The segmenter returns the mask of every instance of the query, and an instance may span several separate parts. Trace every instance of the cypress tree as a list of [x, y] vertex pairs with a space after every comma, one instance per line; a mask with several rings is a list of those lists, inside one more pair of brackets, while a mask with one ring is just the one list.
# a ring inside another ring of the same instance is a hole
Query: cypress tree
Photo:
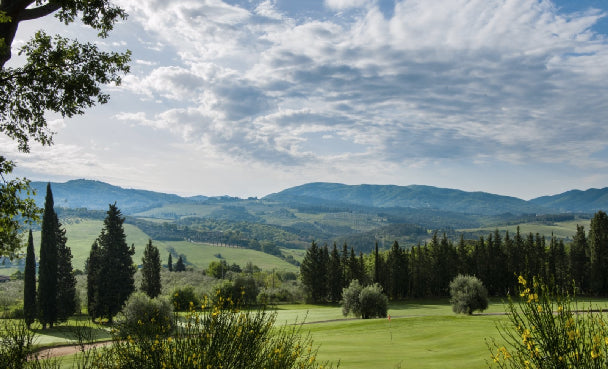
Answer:
[[175, 269], [176, 272], [181, 272], [186, 270], [185, 264], [184, 264], [182, 256], [179, 256], [174, 269]]
[[598, 211], [591, 220], [588, 241], [590, 250], [591, 276], [591, 288], [593, 293], [604, 296], [608, 294], [608, 215], [602, 211]]
[[144, 251], [144, 255], [142, 259], [142, 279], [141, 290], [147, 294], [151, 298], [157, 297], [161, 291], [161, 284], [160, 273], [161, 265], [159, 251], [153, 244], [150, 239]]
[[98, 274], [94, 279], [95, 284], [92, 294], [94, 298], [94, 314], [100, 318], [107, 318], [110, 324], [126, 300], [135, 289], [134, 282], [135, 267], [132, 260], [134, 252], [134, 246], [128, 247], [123, 226], [124, 220], [120, 211], [115, 204], [111, 204], [104, 220], [104, 226], [97, 240], [99, 248], [98, 255], [99, 267], [94, 267]]
[[57, 258], [58, 262], [57, 269], [57, 320], [62, 322], [65, 321], [76, 312], [76, 281], [72, 265], [72, 254], [70, 248], [66, 246], [67, 240], [65, 229], [61, 229], [61, 223], [57, 220], [58, 225], [56, 238], [57, 242]]
[[171, 253], [169, 253], [168, 260], [168, 269], [170, 272], [173, 271], [172, 257]]
[[87, 283], [87, 303], [88, 313], [91, 317], [93, 321], [99, 316], [98, 311], [100, 311], [98, 291], [99, 280], [99, 272], [101, 264], [101, 254], [98, 242], [96, 239], [92, 245], [90, 253], [86, 263]]
[[341, 298], [343, 280], [342, 282], [343, 274], [341, 264], [341, 258], [339, 252], [338, 252], [336, 243], [334, 243], [332, 251], [329, 258], [328, 277], [328, 282], [329, 300], [332, 302], [339, 302]]
[[36, 297], [36, 264], [32, 231], [30, 228], [29, 233], [27, 251], [25, 264], [24, 279], [24, 317], [25, 323], [28, 329], [35, 320], [37, 314]]
[[50, 184], [48, 182], [41, 231], [41, 242], [40, 251], [38, 297], [39, 318], [44, 330], [48, 324], [52, 328], [57, 319], [57, 307], [56, 303], [57, 291], [57, 232], [58, 226], [57, 221], [57, 217], [54, 210], [54, 202]]
[[583, 292], [587, 292], [589, 289], [589, 268], [590, 264], [589, 259], [589, 249], [585, 233], [584, 226], [577, 225], [577, 231], [573, 238], [570, 250], [570, 270], [572, 279], [574, 279], [576, 286], [580, 288]]

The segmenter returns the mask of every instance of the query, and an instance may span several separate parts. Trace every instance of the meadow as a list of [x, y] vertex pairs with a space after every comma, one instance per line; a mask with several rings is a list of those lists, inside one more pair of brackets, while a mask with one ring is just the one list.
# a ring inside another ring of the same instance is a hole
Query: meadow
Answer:
[[[178, 254], [182, 254], [186, 256], [187, 265], [199, 269], [206, 269], [211, 261], [219, 261], [218, 255], [229, 264], [235, 263], [243, 267], [250, 262], [264, 270], [280, 270], [294, 272], [299, 271], [297, 267], [275, 256], [258, 251], [246, 249], [232, 248], [203, 243], [195, 243], [184, 241], [153, 241], [154, 245], [159, 248], [162, 263], [166, 265], [169, 251], [173, 250]], [[74, 269], [84, 270], [86, 260], [89, 256], [91, 246], [100, 233], [104, 223], [100, 220], [82, 219], [64, 221], [63, 225], [68, 239], [67, 246], [71, 249], [73, 257], [72, 262]], [[131, 224], [124, 224], [124, 228], [127, 239], [127, 244], [135, 247], [134, 263], [141, 264], [144, 249], [149, 237], [137, 227]], [[33, 232], [34, 242], [38, 249], [40, 243], [40, 232]], [[10, 275], [18, 269], [15, 268], [5, 268], [0, 274]], [[296, 259], [303, 257], [304, 251], [294, 250], [293, 254]], [[173, 255], [173, 264], [178, 258]], [[39, 255], [39, 249], [35, 253]]]

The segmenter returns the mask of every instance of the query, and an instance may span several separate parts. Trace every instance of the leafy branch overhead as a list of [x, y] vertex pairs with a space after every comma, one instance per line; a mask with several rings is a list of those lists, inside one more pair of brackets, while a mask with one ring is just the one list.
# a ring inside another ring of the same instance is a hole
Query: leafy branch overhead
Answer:
[[[21, 22], [45, 17], [53, 14], [66, 25], [78, 20], [98, 31], [98, 36], [105, 39], [118, 21], [126, 19], [126, 11], [106, 0], [0, 0], [0, 132], [16, 142], [20, 151], [29, 153], [31, 141], [51, 146], [53, 134], [46, 121], [46, 114], [52, 112], [68, 118], [84, 113], [87, 108], [108, 102], [109, 95], [101, 91], [105, 84], [121, 84], [121, 76], [129, 72], [130, 52], [105, 52], [92, 43], [82, 43], [56, 35], [52, 37], [40, 29], [18, 52], [25, 60], [23, 65], [4, 67], [12, 56], [12, 45]], [[0, 255], [8, 254], [20, 248], [18, 236], [20, 218], [35, 219], [36, 209], [32, 202], [22, 198], [29, 190], [29, 183], [26, 179], [7, 180], [15, 167], [12, 161], [0, 156], [0, 200]]]

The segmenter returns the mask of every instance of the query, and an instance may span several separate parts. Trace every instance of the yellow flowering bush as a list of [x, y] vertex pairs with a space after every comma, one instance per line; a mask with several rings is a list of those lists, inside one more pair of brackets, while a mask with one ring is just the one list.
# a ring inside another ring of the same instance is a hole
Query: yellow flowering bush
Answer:
[[316, 358], [317, 349], [313, 345], [311, 337], [301, 333], [301, 325], [274, 327], [276, 314], [263, 310], [244, 310], [237, 308], [230, 298], [225, 299], [221, 296], [217, 305], [207, 306], [210, 300], [206, 299], [202, 306], [191, 306], [191, 310], [179, 319], [172, 336], [166, 337], [160, 335], [130, 336], [126, 339], [116, 339], [110, 347], [101, 350], [91, 363], [91, 368], [112, 369], [172, 369], [217, 368], [251, 369], [262, 368], [274, 369], [331, 367], [326, 363], [319, 363]]
[[488, 346], [491, 352], [490, 367], [509, 368], [608, 368], [608, 329], [603, 313], [590, 309], [579, 309], [573, 295], [567, 291], [560, 291], [547, 285], [535, 278], [530, 282], [520, 275], [519, 280], [520, 289], [518, 302], [509, 299], [508, 312], [508, 323], [497, 326], [502, 339], [489, 341]]

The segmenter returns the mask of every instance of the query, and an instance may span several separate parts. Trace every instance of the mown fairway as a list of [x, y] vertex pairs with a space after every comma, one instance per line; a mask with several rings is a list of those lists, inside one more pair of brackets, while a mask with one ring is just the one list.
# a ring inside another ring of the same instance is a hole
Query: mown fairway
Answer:
[[343, 318], [339, 307], [290, 305], [278, 308], [277, 324], [307, 318], [302, 331], [310, 331], [315, 343], [320, 346], [318, 358], [336, 363], [340, 361], [342, 368], [461, 368], [465, 369], [485, 368], [489, 353], [484, 340], [499, 336], [495, 324], [507, 320], [505, 316], [495, 314], [504, 311], [504, 305], [499, 301], [495, 301], [484, 315], [463, 316], [453, 314], [447, 300], [432, 300], [392, 304], [389, 313], [392, 319], [377, 319], [367, 320]]

